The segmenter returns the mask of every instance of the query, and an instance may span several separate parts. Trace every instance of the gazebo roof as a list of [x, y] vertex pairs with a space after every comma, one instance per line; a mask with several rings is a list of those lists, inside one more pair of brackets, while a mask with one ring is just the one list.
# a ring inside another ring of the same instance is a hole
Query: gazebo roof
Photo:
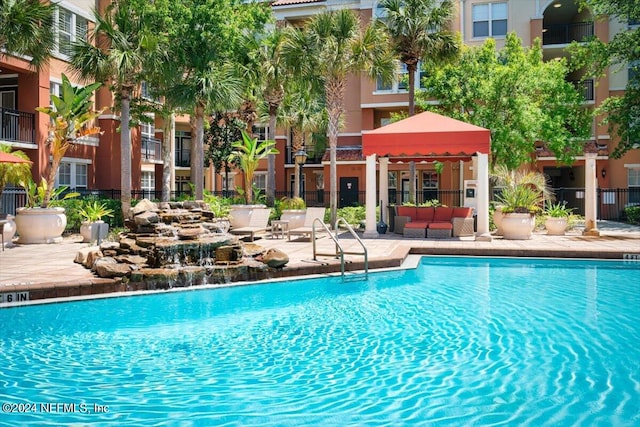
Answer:
[[371, 131], [363, 132], [362, 142], [364, 155], [395, 156], [417, 157], [430, 156], [441, 158], [468, 158], [478, 152], [488, 154], [490, 150], [490, 130], [431, 112], [424, 112]]

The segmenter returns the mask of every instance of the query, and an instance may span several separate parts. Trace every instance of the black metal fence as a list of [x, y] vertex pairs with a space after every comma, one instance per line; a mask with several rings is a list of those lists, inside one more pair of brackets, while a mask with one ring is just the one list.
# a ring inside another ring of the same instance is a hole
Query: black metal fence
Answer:
[[[640, 205], [640, 187], [638, 188], [598, 189], [597, 195], [598, 199], [598, 219], [607, 220], [623, 220], [625, 207]], [[418, 204], [437, 199], [441, 204], [449, 206], [459, 206], [463, 205], [462, 191], [458, 190], [421, 190], [417, 192], [416, 197]], [[568, 207], [573, 208], [576, 214], [585, 215], [585, 188], [554, 188], [556, 202], [565, 202]], [[25, 191], [20, 188], [6, 188], [2, 194], [0, 208], [0, 213], [15, 214], [17, 208], [27, 205]], [[330, 192], [322, 190], [305, 191], [304, 198], [307, 206], [314, 207], [329, 206], [330, 198]], [[344, 193], [338, 192], [338, 207], [365, 205], [366, 199], [366, 191]], [[120, 199], [120, 190], [87, 190], [81, 189], [76, 191], [80, 192], [83, 197], [92, 196], [101, 198]], [[139, 199], [146, 198], [154, 200], [160, 200], [163, 192], [157, 191], [142, 190], [132, 192], [132, 199]], [[390, 204], [400, 205], [410, 197], [408, 193], [390, 189], [388, 199]], [[171, 200], [191, 197], [191, 191], [176, 191], [171, 193]], [[215, 191], [214, 195], [222, 197], [240, 197], [239, 193], [232, 191]], [[292, 197], [292, 192], [277, 192], [275, 198]], [[499, 190], [495, 189], [490, 198], [495, 200]], [[380, 200], [379, 192], [375, 200]]]

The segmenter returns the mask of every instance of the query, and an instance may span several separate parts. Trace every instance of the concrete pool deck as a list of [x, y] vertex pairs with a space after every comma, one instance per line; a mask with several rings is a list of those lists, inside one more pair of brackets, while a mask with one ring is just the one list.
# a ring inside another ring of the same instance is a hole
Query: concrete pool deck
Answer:
[[[640, 263], [640, 227], [606, 221], [598, 221], [601, 237], [582, 236], [580, 227], [562, 236], [548, 236], [542, 233], [534, 233], [532, 240], [505, 240], [496, 236], [491, 242], [476, 241], [472, 238], [448, 239], [437, 240], [404, 238], [400, 235], [388, 233], [376, 239], [364, 239], [368, 251], [370, 269], [400, 266], [408, 254], [535, 257], [587, 258], [606, 259], [637, 259]], [[129, 290], [121, 279], [101, 279], [74, 261], [77, 251], [89, 245], [81, 242], [81, 236], [67, 237], [61, 244], [45, 245], [13, 245], [0, 252], [0, 295], [24, 292], [30, 292], [30, 299], [38, 299], [109, 293]], [[272, 277], [282, 277], [340, 272], [340, 261], [334, 257], [320, 256], [314, 262], [311, 242], [307, 239], [271, 239], [268, 235], [254, 242], [265, 249], [277, 248], [285, 252], [290, 258], [289, 264], [282, 270], [273, 272]], [[363, 269], [363, 257], [358, 255], [346, 255], [346, 269], [350, 271]], [[325, 237], [317, 240], [317, 251], [323, 253], [330, 253], [335, 247], [331, 239]], [[340, 240], [346, 251], [362, 251], [355, 240], [346, 234]]]

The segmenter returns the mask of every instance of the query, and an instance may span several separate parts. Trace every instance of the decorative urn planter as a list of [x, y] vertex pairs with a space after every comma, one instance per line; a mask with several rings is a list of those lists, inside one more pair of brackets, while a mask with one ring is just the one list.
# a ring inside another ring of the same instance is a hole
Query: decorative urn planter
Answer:
[[55, 208], [21, 208], [17, 210], [17, 214], [15, 220], [19, 237], [17, 243], [24, 244], [32, 244], [57, 243], [62, 241], [62, 233], [64, 232], [67, 222], [64, 208], [57, 207]]
[[289, 229], [298, 228], [304, 226], [306, 211], [305, 209], [287, 209], [282, 211], [280, 219], [285, 220], [289, 222]]
[[531, 239], [533, 228], [535, 225], [535, 216], [528, 213], [509, 213], [503, 215], [501, 222], [503, 235], [504, 239], [511, 240], [526, 240]]
[[12, 240], [16, 233], [17, 227], [16, 229], [16, 224], [14, 220], [15, 217], [12, 215], [8, 215], [4, 218], [0, 218], [8, 221], [4, 224], [3, 231], [3, 239], [5, 247], [8, 247], [12, 245]]
[[244, 227], [248, 226], [252, 211], [259, 208], [266, 208], [266, 205], [262, 204], [254, 204], [252, 205], [231, 205], [229, 215], [229, 220], [231, 228], [235, 228]]
[[548, 235], [564, 236], [568, 221], [566, 217], [548, 217], [545, 221], [545, 226]]
[[99, 242], [103, 240], [108, 234], [109, 224], [102, 221], [88, 222], [90, 221], [83, 221], [80, 229], [80, 233], [83, 238], [83, 242], [87, 243], [92, 242]]

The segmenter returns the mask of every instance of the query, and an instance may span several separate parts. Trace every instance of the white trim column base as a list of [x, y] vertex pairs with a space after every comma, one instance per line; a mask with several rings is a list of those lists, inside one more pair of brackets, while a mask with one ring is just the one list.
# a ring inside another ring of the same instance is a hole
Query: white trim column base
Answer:
[[596, 161], [597, 153], [585, 153], [585, 228], [582, 235], [589, 236], [600, 236], [600, 233], [597, 227], [597, 186]]
[[378, 238], [379, 236], [376, 227], [376, 154], [373, 154], [366, 157], [366, 206], [365, 210], [366, 214], [365, 221], [366, 226], [363, 236], [365, 238]]
[[488, 156], [487, 154], [477, 153], [477, 180], [477, 207], [476, 211], [477, 215], [477, 224], [476, 241], [492, 241], [492, 237], [489, 230], [489, 175]]

